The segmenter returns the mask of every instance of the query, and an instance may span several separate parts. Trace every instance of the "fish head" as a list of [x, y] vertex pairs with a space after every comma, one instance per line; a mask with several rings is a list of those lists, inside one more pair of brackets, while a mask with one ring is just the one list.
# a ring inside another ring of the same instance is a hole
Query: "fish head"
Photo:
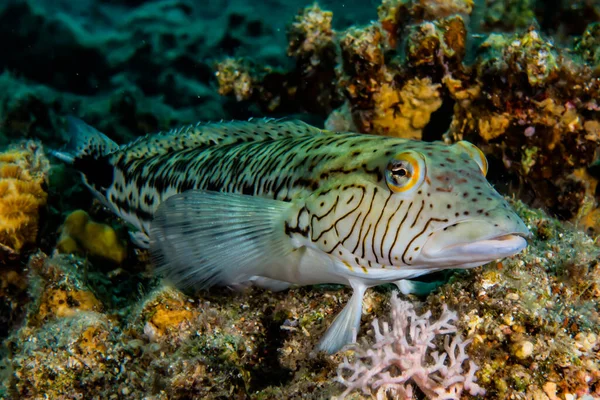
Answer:
[[358, 267], [365, 271], [369, 268], [403, 268], [433, 270], [448, 268], [469, 268], [517, 253], [526, 247], [529, 230], [503, 197], [486, 181], [487, 163], [482, 151], [464, 140], [451, 146], [442, 143], [408, 142], [393, 145], [384, 150], [369, 148], [362, 153], [377, 155], [349, 161], [346, 169], [357, 173], [346, 173], [312, 196], [298, 215], [293, 217], [293, 224], [308, 224], [310, 229], [305, 231], [310, 239], [308, 244], [336, 258], [353, 270]]
[[486, 179], [487, 161], [480, 149], [466, 141], [460, 141], [451, 146], [440, 143], [421, 143], [413, 148], [396, 154], [390, 159], [385, 167], [385, 179], [387, 188], [395, 199], [392, 204], [401, 202], [413, 205], [405, 213], [405, 221], [396, 217], [389, 220], [391, 230], [397, 230], [398, 239], [394, 243], [384, 239], [383, 248], [387, 247], [391, 264], [397, 266], [409, 265], [415, 268], [466, 268], [480, 265], [518, 253], [527, 246], [526, 238], [531, 235], [527, 227], [507, 202]]

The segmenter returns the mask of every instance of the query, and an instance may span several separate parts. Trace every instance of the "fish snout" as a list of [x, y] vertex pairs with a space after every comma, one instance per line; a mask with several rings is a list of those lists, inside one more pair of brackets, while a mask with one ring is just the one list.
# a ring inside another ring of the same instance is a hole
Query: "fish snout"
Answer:
[[421, 254], [423, 260], [429, 262], [444, 262], [448, 265], [457, 265], [479, 263], [480, 265], [487, 262], [519, 253], [527, 246], [527, 238], [531, 238], [531, 232], [517, 214], [505, 204], [500, 204], [499, 206], [468, 219], [464, 219], [434, 232], [425, 244]]

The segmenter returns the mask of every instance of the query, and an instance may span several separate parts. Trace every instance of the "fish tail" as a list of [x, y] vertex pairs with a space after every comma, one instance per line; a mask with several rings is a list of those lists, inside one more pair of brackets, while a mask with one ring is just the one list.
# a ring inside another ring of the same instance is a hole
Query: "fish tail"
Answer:
[[110, 154], [119, 149], [119, 145], [105, 135], [81, 120], [77, 118], [69, 116], [67, 119], [69, 141], [65, 149], [61, 151], [52, 151], [51, 154], [63, 161], [71, 165], [82, 174], [84, 182], [92, 191], [105, 205], [111, 207], [105, 196], [105, 190], [113, 183], [114, 169], [109, 158]]
[[113, 141], [105, 135], [76, 117], [69, 116], [66, 117], [68, 129], [69, 141], [65, 149], [61, 151], [52, 151], [51, 153], [59, 159], [69, 164], [75, 164], [79, 161], [84, 160], [95, 160], [107, 155], [119, 148], [118, 144]]

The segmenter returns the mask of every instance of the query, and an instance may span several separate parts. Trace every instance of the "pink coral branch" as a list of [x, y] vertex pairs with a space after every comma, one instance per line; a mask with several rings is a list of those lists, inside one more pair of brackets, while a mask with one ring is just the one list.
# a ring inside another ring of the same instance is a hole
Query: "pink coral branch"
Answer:
[[[430, 399], [459, 399], [464, 389], [473, 395], [484, 394], [484, 390], [475, 383], [475, 373], [478, 368], [474, 362], [470, 361], [465, 349], [471, 340], [463, 340], [461, 336], [456, 334], [457, 328], [452, 323], [458, 316], [444, 305], [439, 320], [430, 321], [431, 315], [429, 311], [419, 316], [410, 302], [401, 301], [395, 292], [391, 299], [391, 323], [375, 319], [372, 324], [375, 343], [369, 344], [364, 338], [361, 345], [354, 343], [349, 347], [355, 351], [355, 360], [351, 363], [346, 357], [338, 367], [337, 381], [343, 384], [346, 388], [339, 398], [343, 398], [353, 391], [359, 389], [365, 394], [375, 394], [377, 398], [384, 398], [389, 394], [403, 399], [413, 399], [413, 383]], [[445, 335], [444, 340], [443, 352], [430, 350], [438, 348], [433, 341], [437, 335]], [[469, 360], [469, 371], [463, 370], [463, 364]]]

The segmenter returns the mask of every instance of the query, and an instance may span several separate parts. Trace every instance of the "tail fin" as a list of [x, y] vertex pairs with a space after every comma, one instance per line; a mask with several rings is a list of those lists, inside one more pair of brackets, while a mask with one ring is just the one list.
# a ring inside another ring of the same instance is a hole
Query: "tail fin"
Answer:
[[119, 145], [105, 135], [81, 120], [68, 115], [67, 120], [68, 132], [70, 139], [65, 151], [51, 151], [54, 156], [67, 163], [72, 164], [78, 159], [87, 159], [85, 158], [97, 159], [110, 153], [118, 149]]

